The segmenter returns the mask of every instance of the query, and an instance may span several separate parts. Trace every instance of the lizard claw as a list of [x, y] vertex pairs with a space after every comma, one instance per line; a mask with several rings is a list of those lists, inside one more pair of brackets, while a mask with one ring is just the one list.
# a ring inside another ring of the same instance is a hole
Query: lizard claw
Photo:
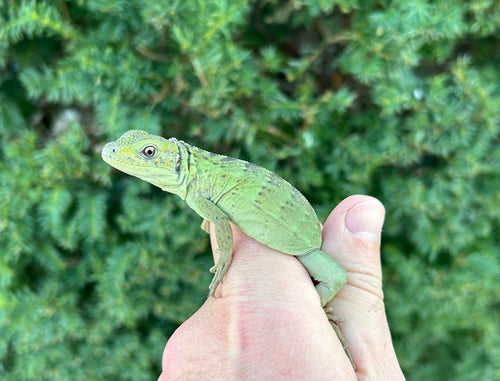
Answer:
[[348, 342], [340, 327], [338, 323], [344, 322], [346, 320], [343, 318], [341, 318], [334, 314], [331, 307], [324, 307], [324, 310], [329, 320], [332, 327], [336, 333], [341, 343], [346, 354], [352, 365], [354, 370], [356, 370], [356, 367], [354, 363], [350, 352], [348, 346]]
[[211, 268], [209, 272], [215, 273], [215, 274], [209, 287], [210, 292], [209, 294], [210, 296], [214, 296], [216, 288], [217, 288], [220, 283], [223, 283], [223, 278], [227, 271], [229, 267], [231, 261], [223, 261], [219, 259], [218, 263]]

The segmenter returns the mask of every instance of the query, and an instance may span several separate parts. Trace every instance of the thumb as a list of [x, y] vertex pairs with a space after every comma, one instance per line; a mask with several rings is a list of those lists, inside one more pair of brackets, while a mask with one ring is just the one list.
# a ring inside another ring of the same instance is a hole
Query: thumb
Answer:
[[358, 377], [368, 379], [384, 379], [389, 380], [404, 379], [395, 354], [386, 317], [383, 299], [380, 248], [381, 231], [385, 215], [384, 206], [376, 199], [368, 196], [356, 195], [343, 200], [332, 212], [325, 223], [323, 230], [323, 251], [327, 252], [344, 267], [348, 274], [347, 284], [333, 301], [332, 306], [336, 314], [345, 319], [342, 328], [347, 339], [352, 356], [357, 368]]
[[[360, 195], [354, 195], [343, 200], [332, 212], [325, 223], [323, 231], [323, 249], [334, 257], [346, 270], [349, 274], [348, 283], [352, 286], [364, 289], [382, 299], [382, 278], [380, 258], [380, 248], [381, 232], [385, 214], [384, 206], [376, 198]], [[368, 284], [360, 284], [359, 282], [368, 282]]]

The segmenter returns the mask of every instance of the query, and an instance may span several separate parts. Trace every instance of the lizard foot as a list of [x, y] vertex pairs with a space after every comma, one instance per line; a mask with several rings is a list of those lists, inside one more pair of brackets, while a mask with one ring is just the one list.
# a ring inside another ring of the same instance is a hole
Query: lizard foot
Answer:
[[332, 327], [336, 333], [342, 345], [344, 350], [352, 365], [355, 371], [356, 368], [354, 363], [350, 352], [348, 346], [348, 342], [340, 327], [338, 323], [344, 322], [344, 319], [337, 316], [333, 312], [331, 307], [325, 307], [324, 310], [329, 320]]
[[209, 291], [209, 295], [213, 297], [216, 289], [220, 283], [223, 283], [223, 278], [227, 271], [231, 262], [231, 258], [228, 259], [230, 260], [224, 260], [220, 256], [218, 263], [211, 268], [210, 267], [210, 272], [215, 274], [213, 278], [209, 287], [210, 293]]

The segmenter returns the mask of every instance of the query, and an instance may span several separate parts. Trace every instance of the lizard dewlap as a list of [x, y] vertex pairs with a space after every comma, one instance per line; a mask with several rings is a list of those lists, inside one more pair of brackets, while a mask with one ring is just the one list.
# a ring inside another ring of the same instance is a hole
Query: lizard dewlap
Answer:
[[211, 297], [230, 266], [233, 248], [233, 239], [229, 221], [239, 227], [244, 233], [271, 248], [296, 257], [317, 283], [316, 288], [324, 307], [346, 283], [346, 271], [328, 255], [320, 250], [322, 240], [320, 223], [311, 205], [299, 191], [282, 178], [266, 169], [245, 161], [209, 152], [173, 138], [168, 139], [137, 130], [127, 132], [117, 140], [106, 144], [102, 152], [102, 157], [107, 163], [121, 171], [149, 182], [165, 191], [177, 194], [198, 214], [204, 219], [202, 228], [208, 232], [208, 222], [213, 223], [220, 256], [217, 264], [209, 271], [216, 273], [209, 287]]

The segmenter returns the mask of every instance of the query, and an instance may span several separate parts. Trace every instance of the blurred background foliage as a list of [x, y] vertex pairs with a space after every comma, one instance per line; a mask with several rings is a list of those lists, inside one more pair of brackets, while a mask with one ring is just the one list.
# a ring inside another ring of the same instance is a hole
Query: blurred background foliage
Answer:
[[3, 380], [59, 379], [121, 380], [151, 380], [159, 375], [163, 346], [174, 329], [203, 303], [210, 279], [211, 257], [208, 238], [199, 228], [198, 218], [180, 199], [112, 170], [99, 158], [102, 144], [133, 128], [182, 139], [203, 148], [249, 160], [277, 172], [305, 193], [323, 221], [336, 203], [350, 194], [365, 193], [380, 198], [387, 210], [383, 247], [384, 287], [391, 329], [399, 360], [408, 379], [471, 380], [500, 379], [500, 257], [499, 248], [500, 218], [500, 4], [494, 0], [252, 0], [92, 0], [28, 1], [0, 0], [0, 373]]

